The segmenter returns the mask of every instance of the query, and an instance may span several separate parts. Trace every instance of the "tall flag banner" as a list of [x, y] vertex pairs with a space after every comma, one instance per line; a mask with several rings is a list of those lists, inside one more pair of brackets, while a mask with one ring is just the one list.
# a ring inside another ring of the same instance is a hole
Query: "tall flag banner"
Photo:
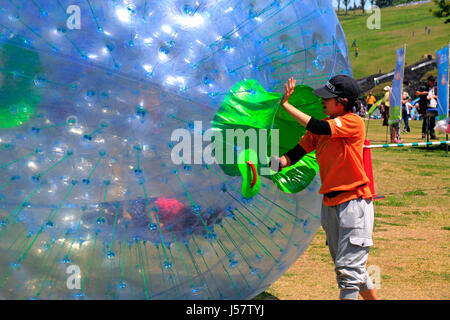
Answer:
[[449, 75], [449, 45], [441, 49], [436, 52], [438, 72], [437, 86], [438, 100], [437, 98], [438, 116], [440, 120], [441, 120], [449, 116], [448, 112], [449, 98], [449, 88], [448, 83]]
[[389, 96], [390, 102], [390, 107], [389, 124], [392, 124], [400, 122], [402, 118], [401, 100], [402, 96], [404, 71], [404, 64], [406, 49], [406, 44], [404, 47], [397, 50], [397, 60], [393, 78], [391, 91]]

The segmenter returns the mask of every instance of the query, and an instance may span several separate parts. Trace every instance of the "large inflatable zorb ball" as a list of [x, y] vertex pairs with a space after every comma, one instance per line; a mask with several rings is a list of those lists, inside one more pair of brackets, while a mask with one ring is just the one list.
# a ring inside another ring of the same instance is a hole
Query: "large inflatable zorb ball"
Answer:
[[293, 75], [299, 84], [289, 102], [315, 117], [324, 117], [320, 101], [310, 92], [336, 74], [352, 74], [344, 35], [329, 1], [235, 0], [49, 1], [0, 1], [0, 299], [249, 299], [269, 287], [307, 248], [320, 224], [320, 186], [314, 152], [295, 165], [276, 174], [268, 165], [269, 156], [282, 154], [294, 146], [305, 130], [278, 106], [287, 79]]

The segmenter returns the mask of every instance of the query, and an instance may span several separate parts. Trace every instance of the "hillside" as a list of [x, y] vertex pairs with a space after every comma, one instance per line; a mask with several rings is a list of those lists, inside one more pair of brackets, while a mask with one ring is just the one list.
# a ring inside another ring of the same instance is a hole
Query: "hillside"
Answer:
[[[443, 47], [450, 42], [450, 24], [444, 24], [443, 20], [433, 16], [429, 10], [434, 7], [433, 3], [422, 4], [398, 7], [381, 8], [381, 29], [367, 29], [367, 20], [371, 14], [362, 14], [361, 10], [349, 11], [347, 16], [342, 11], [337, 15], [344, 30], [350, 54], [354, 78], [361, 78], [380, 71], [384, 73], [392, 71], [395, 67], [396, 57], [395, 50], [406, 44], [406, 64], [411, 64], [422, 59], [424, 55], [430, 54], [435, 58], [435, 51]], [[353, 40], [356, 40], [359, 51], [359, 55], [355, 58], [355, 50], [351, 47]]]

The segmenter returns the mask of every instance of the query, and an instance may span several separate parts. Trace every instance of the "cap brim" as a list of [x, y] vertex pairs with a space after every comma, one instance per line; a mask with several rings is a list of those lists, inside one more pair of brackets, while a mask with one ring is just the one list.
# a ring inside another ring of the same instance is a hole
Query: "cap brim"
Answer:
[[312, 93], [319, 97], [324, 98], [333, 98], [338, 97], [338, 95], [331, 92], [324, 87], [316, 89], [312, 91]]

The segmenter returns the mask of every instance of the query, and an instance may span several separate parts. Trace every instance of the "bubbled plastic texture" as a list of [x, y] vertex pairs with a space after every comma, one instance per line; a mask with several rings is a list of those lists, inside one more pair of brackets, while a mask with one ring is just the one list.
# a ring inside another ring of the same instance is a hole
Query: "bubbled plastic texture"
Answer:
[[245, 0], [234, 1], [148, 0], [137, 1], [0, 0], [0, 106], [3, 116], [0, 128], [0, 299], [250, 299], [270, 286], [307, 248], [319, 226], [320, 198], [318, 176], [302, 193], [284, 194], [268, 179], [263, 178], [260, 193], [251, 199], [244, 199], [240, 193], [241, 178], [226, 176], [217, 165], [191, 164], [177, 165], [172, 162], [172, 133], [177, 129], [187, 129], [194, 135], [194, 121], [201, 121], [202, 130], [208, 130], [226, 92], [242, 79], [255, 79], [268, 91], [281, 92], [288, 77], [294, 76], [300, 84], [318, 87], [335, 74], [352, 74], [344, 35], [329, 1]]

